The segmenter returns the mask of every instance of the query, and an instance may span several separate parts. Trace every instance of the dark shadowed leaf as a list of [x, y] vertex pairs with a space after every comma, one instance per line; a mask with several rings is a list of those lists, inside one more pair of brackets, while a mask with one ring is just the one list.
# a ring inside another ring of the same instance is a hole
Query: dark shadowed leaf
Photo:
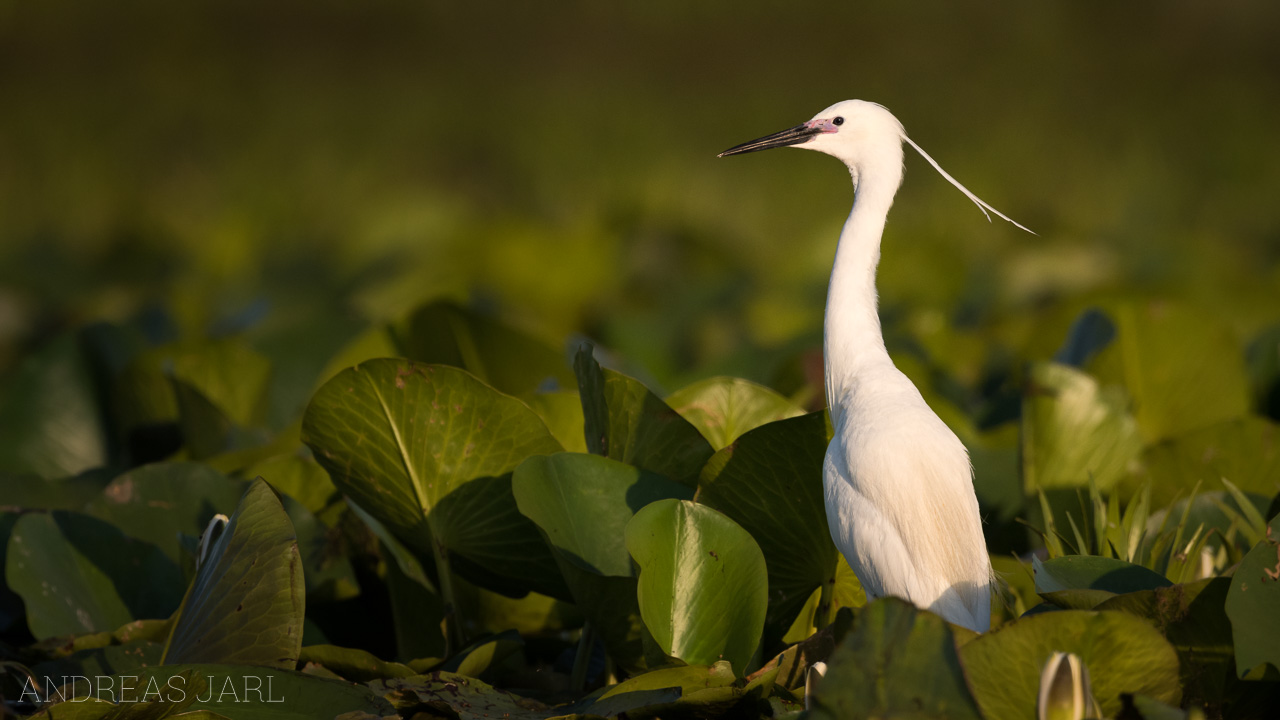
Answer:
[[446, 301], [436, 301], [417, 309], [402, 327], [393, 331], [403, 356], [420, 362], [447, 365], [464, 369], [487, 384], [503, 392], [518, 395], [544, 388], [572, 387], [574, 379], [563, 354], [535, 338], [492, 319]]
[[1167, 578], [1147, 568], [1120, 560], [1106, 557], [1072, 555], [1043, 561], [1033, 559], [1033, 568], [1037, 593], [1050, 593], [1068, 590], [1098, 590], [1119, 594], [1165, 587], [1173, 584]]
[[97, 518], [64, 511], [25, 514], [15, 524], [8, 544], [5, 568], [7, 585], [25, 600], [29, 630], [38, 638], [111, 631], [135, 619], [166, 617], [181, 599], [181, 575], [177, 566], [152, 544], [126, 537], [120, 530]]
[[293, 528], [279, 499], [264, 481], [255, 481], [247, 490], [220, 536], [213, 542], [174, 619], [174, 627], [166, 645], [165, 664], [200, 663], [230, 663], [292, 669], [296, 664], [301, 644], [305, 594], [302, 564]]
[[973, 695], [986, 718], [1034, 718], [1041, 671], [1054, 651], [1078, 654], [1090, 673], [1094, 695], [1109, 718], [1121, 709], [1120, 693], [1143, 693], [1164, 702], [1177, 703], [1180, 697], [1178, 657], [1174, 649], [1150, 623], [1128, 613], [1067, 610], [1027, 615], [964, 644], [959, 651]]
[[951, 631], [942, 619], [896, 598], [886, 598], [870, 603], [859, 612], [855, 629], [832, 654], [826, 676], [820, 681], [811, 713], [814, 718], [837, 718], [945, 717], [957, 720], [978, 720], [981, 716], [967, 685]]
[[638, 598], [643, 621], [664, 652], [691, 664], [708, 664], [727, 659], [738, 673], [745, 674], [761, 639], [767, 603], [767, 576], [764, 557], [752, 536], [719, 511], [688, 501], [670, 499], [653, 502], [637, 513], [626, 528], [626, 546], [640, 567]]
[[399, 709], [411, 709], [423, 704], [443, 706], [450, 709], [459, 720], [489, 720], [495, 718], [506, 718], [510, 720], [540, 720], [562, 713], [554, 712], [543, 703], [494, 688], [478, 679], [443, 671], [436, 671], [414, 677], [378, 680], [368, 684], [373, 692]]
[[815, 590], [835, 576], [840, 555], [830, 537], [826, 517], [822, 471], [829, 436], [825, 412], [816, 412], [804, 416], [773, 422], [748, 432], [731, 445], [716, 453], [702, 471], [696, 500], [725, 514], [749, 532], [763, 551], [768, 570], [769, 604], [765, 633], [766, 650], [772, 649], [781, 639]]
[[1242, 678], [1264, 663], [1280, 670], [1280, 599], [1280, 514], [1269, 522], [1266, 536], [1249, 552], [1236, 570], [1225, 603], [1226, 613], [1230, 620], [1234, 639], [1237, 671]]
[[744, 433], [767, 423], [804, 414], [803, 410], [786, 397], [766, 387], [741, 378], [725, 377], [714, 377], [696, 382], [671, 394], [666, 400], [667, 404], [692, 423], [716, 450], [726, 447]]
[[593, 357], [591, 347], [586, 345], [578, 351], [574, 364], [583, 409], [587, 447], [591, 453], [609, 457], [690, 485], [695, 484], [699, 471], [715, 451], [696, 428], [637, 380], [600, 366]]
[[299, 666], [311, 663], [320, 665], [346, 679], [355, 682], [368, 682], [376, 679], [396, 677], [407, 677], [415, 674], [411, 668], [400, 663], [384, 661], [365, 650], [328, 645], [313, 645], [300, 648]]

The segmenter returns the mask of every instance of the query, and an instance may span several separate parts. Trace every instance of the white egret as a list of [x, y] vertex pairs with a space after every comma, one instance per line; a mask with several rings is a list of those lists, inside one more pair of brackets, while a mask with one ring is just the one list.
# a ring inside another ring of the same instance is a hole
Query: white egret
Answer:
[[934, 612], [950, 622], [981, 632], [989, 630], [992, 575], [966, 448], [930, 408], [908, 378], [894, 366], [885, 348], [877, 311], [875, 276], [886, 218], [903, 177], [903, 142], [908, 143], [981, 209], [1014, 223], [954, 180], [906, 134], [900, 122], [885, 108], [872, 102], [850, 100], [833, 105], [801, 125], [725, 150], [720, 157], [791, 145], [823, 152], [845, 162], [856, 190], [853, 206], [839, 239], [829, 285], [824, 327], [825, 393], [835, 434], [825, 455], [824, 480], [826, 511], [833, 540], [859, 579], [868, 597], [897, 596]]

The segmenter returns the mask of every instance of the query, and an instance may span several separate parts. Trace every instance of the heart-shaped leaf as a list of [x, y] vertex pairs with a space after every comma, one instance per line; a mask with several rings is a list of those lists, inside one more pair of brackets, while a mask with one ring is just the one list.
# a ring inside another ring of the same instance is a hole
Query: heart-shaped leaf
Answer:
[[248, 488], [220, 536], [210, 546], [176, 616], [164, 653], [165, 664], [200, 663], [228, 663], [292, 669], [296, 664], [301, 645], [305, 598], [302, 564], [294, 530], [279, 499], [264, 481], [258, 480]]
[[823, 485], [823, 462], [830, 435], [824, 411], [773, 422], [748, 432], [712, 457], [703, 470], [696, 500], [727, 515], [751, 534], [765, 555], [769, 581], [769, 606], [765, 631], [765, 650], [771, 654], [814, 591], [834, 579], [840, 557], [828, 530]]
[[653, 502], [638, 512], [626, 527], [627, 548], [641, 568], [638, 597], [642, 619], [664, 652], [688, 663], [708, 665], [719, 660], [727, 660], [743, 675], [760, 643], [767, 605], [767, 573], [763, 554], [754, 539], [731, 519], [711, 508], [688, 501], [670, 499]]
[[696, 428], [637, 380], [600, 366], [592, 355], [591, 345], [585, 345], [578, 352], [574, 364], [583, 408], [587, 446], [590, 451], [693, 486], [701, 469], [714, 451]]
[[1093, 692], [1107, 718], [1121, 710], [1121, 693], [1144, 694], [1175, 705], [1179, 698], [1179, 662], [1175, 650], [1155, 628], [1139, 617], [1119, 612], [1064, 610], [1027, 615], [962, 645], [959, 652], [974, 696], [985, 718], [1035, 718], [1041, 671], [1053, 652], [1070, 652], [1079, 656], [1091, 675]]
[[[525, 588], [557, 596], [567, 595], [555, 574], [553, 560], [533, 525], [518, 514], [506, 475], [527, 457], [561, 450], [540, 419], [523, 402], [495, 391], [459, 368], [387, 359], [370, 361], [342, 372], [319, 389], [304, 417], [303, 437], [338, 488], [421, 556], [432, 557], [435, 543], [461, 558], [456, 569], [474, 582], [501, 592], [516, 592], [509, 582], [494, 582], [514, 575]], [[506, 547], [495, 556], [490, 545], [495, 542]], [[463, 493], [446, 504], [445, 497], [460, 489]], [[465, 487], [480, 478], [491, 479], [474, 488]]]
[[831, 656], [827, 673], [821, 680], [813, 699], [812, 718], [935, 717], [959, 720], [978, 720], [982, 717], [966, 683], [951, 631], [942, 619], [896, 598], [883, 598], [868, 605], [859, 612], [856, 627], [843, 641]]
[[1083, 487], [1091, 478], [1100, 489], [1107, 489], [1120, 480], [1141, 449], [1141, 441], [1135, 421], [1127, 412], [1125, 395], [1116, 388], [1101, 388], [1095, 379], [1080, 371], [1063, 365], [1039, 363], [1031, 367], [1028, 389], [1023, 401], [1022, 461], [1024, 485], [1031, 492], [1038, 488]]
[[665, 402], [694, 425], [716, 450], [726, 447], [743, 434], [767, 423], [804, 414], [803, 410], [786, 397], [766, 387], [741, 378], [714, 377], [696, 382], [669, 395]]

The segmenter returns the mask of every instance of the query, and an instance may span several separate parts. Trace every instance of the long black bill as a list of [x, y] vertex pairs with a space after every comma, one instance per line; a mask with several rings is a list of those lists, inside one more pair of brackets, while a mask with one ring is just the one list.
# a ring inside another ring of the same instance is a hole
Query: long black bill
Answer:
[[816, 127], [810, 128], [805, 123], [789, 129], [756, 139], [731, 148], [719, 154], [718, 157], [754, 152], [774, 148], [802, 144], [817, 135], [822, 134], [822, 129]]

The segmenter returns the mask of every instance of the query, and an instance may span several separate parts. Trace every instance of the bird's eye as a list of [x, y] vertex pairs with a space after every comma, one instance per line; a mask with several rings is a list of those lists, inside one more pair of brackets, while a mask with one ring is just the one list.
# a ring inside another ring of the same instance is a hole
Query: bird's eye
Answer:
[[844, 117], [836, 116], [838, 117], [834, 118], [833, 123], [838, 126], [842, 125], [844, 121]]

